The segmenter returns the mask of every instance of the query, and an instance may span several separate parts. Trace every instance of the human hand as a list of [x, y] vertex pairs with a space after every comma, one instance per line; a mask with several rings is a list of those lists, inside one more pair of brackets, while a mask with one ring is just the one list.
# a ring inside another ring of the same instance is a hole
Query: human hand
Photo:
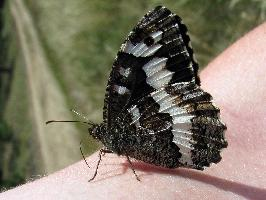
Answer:
[[211, 63], [201, 74], [202, 87], [212, 95], [216, 104], [220, 107], [222, 119], [228, 127], [225, 136], [228, 141], [228, 148], [222, 151], [222, 161], [216, 165], [215, 164], [203, 171], [199, 171], [179, 168], [173, 170], [157, 167], [140, 162], [133, 162], [133, 166], [141, 181], [136, 180], [129, 166], [125, 157], [119, 157], [115, 155], [106, 154], [99, 168], [97, 177], [91, 182], [87, 182], [94, 172], [98, 158], [96, 153], [88, 158], [91, 168], [87, 168], [83, 160], [51, 175], [0, 194], [0, 199], [198, 199], [253, 199], [261, 200], [266, 198], [266, 103], [266, 23], [264, 23], [234, 44]]

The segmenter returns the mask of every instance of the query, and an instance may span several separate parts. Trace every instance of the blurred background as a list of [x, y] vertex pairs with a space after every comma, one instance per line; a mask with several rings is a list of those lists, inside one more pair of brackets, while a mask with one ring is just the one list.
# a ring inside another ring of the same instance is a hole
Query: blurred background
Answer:
[[197, 59], [202, 69], [214, 58], [226, 48], [243, 35], [264, 21], [266, 17], [266, 0], [212, 0], [208, 1], [204, 0], [168, 0], [164, 1], [152, 0], [140, 0], [136, 1], [120, 0], [107, 0], [103, 1], [95, 0], [0, 0], [0, 120], [0, 191], [54, 172], [82, 159], [79, 149], [79, 142], [83, 140], [83, 150], [86, 155], [93, 153], [101, 146], [89, 136], [86, 126], [78, 124], [60, 123], [45, 125], [45, 121], [53, 119], [72, 119], [83, 120], [70, 111], [72, 107], [94, 122], [102, 122], [102, 109], [106, 84], [113, 61], [121, 44], [129, 32], [142, 16], [157, 5], [164, 5], [180, 16], [187, 25]]

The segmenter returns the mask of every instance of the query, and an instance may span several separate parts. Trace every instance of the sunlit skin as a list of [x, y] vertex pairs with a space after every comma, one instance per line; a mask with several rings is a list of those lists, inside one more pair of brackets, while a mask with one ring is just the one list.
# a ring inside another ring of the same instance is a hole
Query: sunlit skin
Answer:
[[133, 165], [141, 181], [136, 180], [125, 157], [118, 157], [113, 154], [106, 154], [99, 168], [97, 177], [91, 182], [87, 181], [94, 173], [98, 152], [87, 158], [91, 168], [87, 167], [83, 160], [51, 175], [0, 194], [0, 199], [200, 199], [265, 199], [266, 195], [266, 125], [266, 45], [266, 23], [260, 26], [242, 38], [226, 50], [205, 68], [200, 75], [203, 89], [212, 94], [216, 103], [221, 109], [221, 115], [228, 128], [226, 135], [228, 142], [228, 148], [223, 150], [221, 162], [203, 171], [190, 170], [181, 168], [172, 170], [157, 167], [133, 160]]

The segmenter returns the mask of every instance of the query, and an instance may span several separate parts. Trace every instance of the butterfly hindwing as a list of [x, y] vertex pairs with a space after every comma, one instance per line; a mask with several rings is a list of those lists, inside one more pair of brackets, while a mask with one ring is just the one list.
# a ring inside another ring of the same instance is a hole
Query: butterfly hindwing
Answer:
[[[198, 87], [194, 82], [184, 82], [170, 85], [154, 92], [144, 98], [131, 108], [127, 110], [132, 116], [137, 115], [132, 122], [133, 125], [141, 129], [143, 128], [148, 130], [151, 135], [169, 138], [178, 148], [181, 154], [178, 165], [192, 168], [201, 169], [205, 166], [209, 166], [210, 162], [218, 162], [220, 159], [220, 152], [221, 148], [225, 148], [228, 145], [224, 139], [223, 134], [225, 127], [218, 118], [219, 109], [213, 105], [211, 96]], [[168, 137], [170, 133], [173, 137]]]

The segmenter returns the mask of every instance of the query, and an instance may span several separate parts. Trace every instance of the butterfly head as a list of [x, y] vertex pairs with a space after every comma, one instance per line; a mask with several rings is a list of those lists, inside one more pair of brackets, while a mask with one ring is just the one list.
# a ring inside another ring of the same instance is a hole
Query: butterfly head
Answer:
[[91, 135], [96, 139], [101, 141], [104, 135], [106, 135], [107, 130], [105, 125], [103, 124], [93, 124], [90, 128], [89, 126], [89, 130], [88, 128], [90, 135]]

